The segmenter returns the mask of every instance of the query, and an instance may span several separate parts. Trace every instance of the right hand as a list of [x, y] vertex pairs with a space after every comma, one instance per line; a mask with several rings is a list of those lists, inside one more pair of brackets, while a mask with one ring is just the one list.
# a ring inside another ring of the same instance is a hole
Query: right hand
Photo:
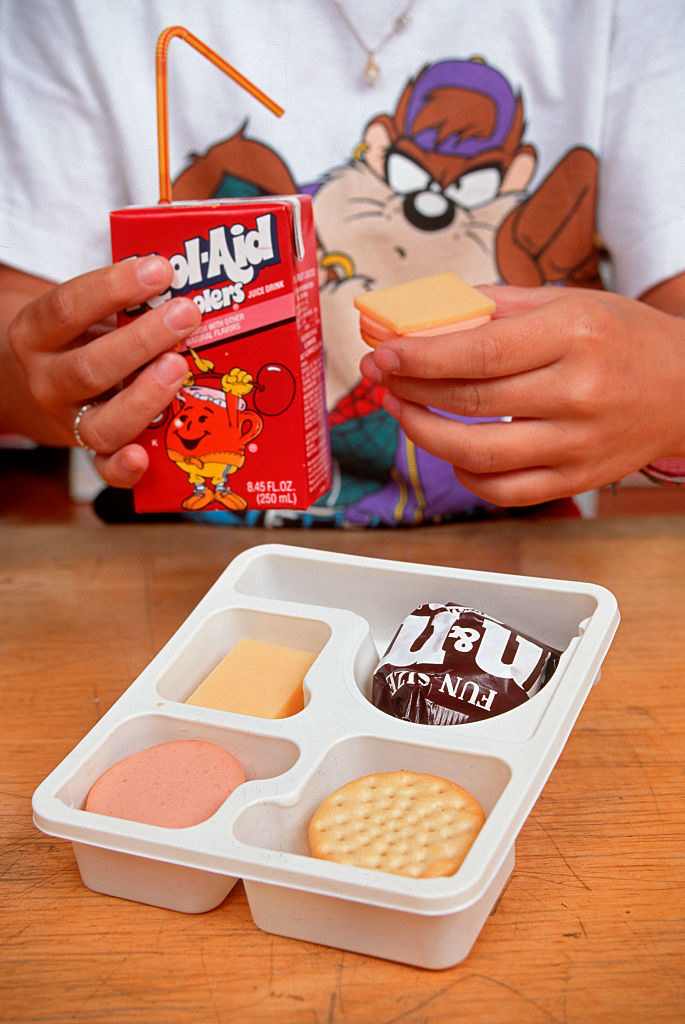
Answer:
[[82, 441], [96, 452], [94, 465], [105, 481], [115, 487], [132, 487], [148, 466], [147, 452], [133, 440], [168, 405], [188, 373], [185, 359], [174, 349], [198, 327], [202, 315], [193, 300], [178, 297], [151, 309], [124, 327], [114, 327], [114, 316], [118, 310], [135, 307], [167, 289], [174, 273], [167, 259], [153, 255], [123, 261], [88, 273], [47, 290], [22, 306], [7, 326], [7, 341], [24, 374], [18, 375], [23, 411], [18, 425], [39, 443], [58, 446], [75, 446], [73, 426], [78, 409], [91, 402], [94, 406], [83, 414], [79, 428]]

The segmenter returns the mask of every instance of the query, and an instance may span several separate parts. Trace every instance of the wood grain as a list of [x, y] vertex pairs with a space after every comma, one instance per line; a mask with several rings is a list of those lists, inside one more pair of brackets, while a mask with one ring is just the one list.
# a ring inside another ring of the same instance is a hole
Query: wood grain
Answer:
[[[3, 525], [0, 529], [2, 743], [0, 747], [0, 1020], [4, 1021], [171, 1024], [286, 1022], [290, 1024], [453, 1024], [454, 1020], [492, 1024], [569, 1024], [682, 1021], [685, 1017], [683, 938], [683, 782], [685, 651], [682, 626], [685, 592], [685, 518], [678, 516], [510, 522], [385, 531], [247, 531], [189, 525]], [[253, 925], [241, 883], [214, 912], [190, 916], [97, 895], [82, 885], [69, 843], [42, 835], [31, 823], [31, 793], [166, 642], [229, 561], [244, 547], [267, 541], [451, 566], [595, 581], [614, 591], [623, 621], [596, 686], [547, 785], [518, 838], [514, 873], [467, 960], [452, 969], [432, 972], [263, 933]]]

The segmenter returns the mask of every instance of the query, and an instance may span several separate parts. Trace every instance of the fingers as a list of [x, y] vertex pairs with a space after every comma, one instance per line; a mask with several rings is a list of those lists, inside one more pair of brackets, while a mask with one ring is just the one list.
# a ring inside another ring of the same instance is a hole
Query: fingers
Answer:
[[571, 442], [561, 426], [543, 421], [492, 422], [467, 425], [406, 402], [399, 402], [389, 394], [384, 403], [386, 410], [396, 417], [407, 435], [414, 443], [452, 464], [456, 476], [471, 492], [498, 506], [523, 506], [556, 499], [586, 490], [607, 481], [592, 476], [592, 461], [587, 459], [588, 446], [584, 444], [580, 434]]
[[462, 485], [473, 493], [494, 505], [505, 508], [524, 507], [556, 500], [591, 489], [592, 484], [573, 483], [570, 477], [558, 469], [547, 467], [538, 467], [498, 474], [473, 474], [454, 466], [455, 475]]
[[[156, 254], [124, 261], [92, 272], [41, 293], [21, 308], [8, 328], [8, 339], [27, 380], [25, 405], [35, 408], [34, 421], [42, 423], [42, 435], [52, 444], [77, 444], [73, 426], [78, 409], [89, 406], [79, 421], [79, 441], [97, 453], [95, 462], [104, 479], [115, 486], [131, 487], [147, 468], [148, 456], [133, 440], [168, 404], [188, 373], [185, 359], [173, 350], [198, 327], [202, 314], [190, 298], [167, 299], [164, 294], [174, 275], [170, 263]], [[151, 308], [121, 328], [113, 327], [114, 315], [122, 309], [134, 309], [149, 301]]]
[[[119, 450], [126, 452], [125, 446], [151, 423], [168, 405], [187, 374], [187, 364], [183, 357], [175, 353], [164, 353], [137, 375], [127, 387], [106, 401], [92, 406], [81, 418], [79, 433], [84, 444], [101, 455], [111, 455]], [[126, 473], [130, 474], [138, 469], [138, 463], [131, 463], [132, 455], [129, 450], [125, 457]], [[123, 464], [117, 461], [113, 464], [117, 471], [123, 471]], [[128, 483], [116, 486], [130, 486]]]
[[133, 308], [165, 290], [171, 282], [173, 271], [168, 261], [156, 254], [134, 259], [121, 261], [113, 265], [90, 272], [68, 281], [36, 298], [22, 310], [16, 330], [27, 338], [36, 350], [54, 351], [71, 342], [93, 325], [126, 308]]
[[146, 451], [142, 446], [135, 444], [130, 444], [109, 456], [101, 455], [96, 455], [94, 461], [95, 468], [106, 483], [113, 487], [122, 488], [130, 488], [134, 486], [148, 467], [149, 459]]
[[468, 379], [486, 379], [510, 376], [551, 365], [563, 358], [572, 344], [587, 337], [592, 330], [592, 318], [603, 312], [602, 294], [589, 290], [550, 287], [538, 288], [521, 288], [510, 286], [493, 286], [480, 289], [496, 300], [496, 312], [493, 320], [476, 328], [427, 337], [396, 337], [382, 343], [364, 357], [364, 372], [370, 376], [374, 364], [378, 371], [409, 377]]
[[504, 377], [492, 380], [431, 380], [403, 377], [396, 374], [378, 374], [375, 364], [362, 361], [362, 372], [375, 383], [385, 386], [396, 398], [416, 404], [471, 418], [490, 417], [496, 418], [513, 417], [537, 418], [552, 415], [560, 408], [564, 396], [562, 385], [554, 367], [547, 367], [524, 374]]
[[201, 314], [195, 303], [185, 297], [163, 302], [123, 327], [106, 331], [102, 327], [120, 309], [134, 307], [158, 294], [171, 281], [172, 269], [167, 260], [153, 255], [125, 261], [69, 281], [40, 295], [21, 309], [9, 327], [10, 343], [25, 372], [32, 398], [42, 412], [62, 421], [67, 432], [76, 408], [119, 386], [129, 376], [165, 351], [174, 348], [199, 325]]
[[[586, 461], [583, 443], [583, 431], [579, 428], [570, 440], [567, 429], [551, 421], [532, 419], [509, 422], [493, 421], [474, 424], [466, 424], [409, 402], [399, 401], [391, 394], [384, 399], [384, 408], [399, 421], [407, 436], [421, 448], [428, 449], [437, 457], [473, 474], [505, 473], [526, 468], [555, 466], [563, 460], [566, 465], [582, 464]], [[568, 455], [569, 444], [576, 451], [576, 455]]]
[[522, 313], [505, 317], [472, 329], [428, 337], [397, 337], [382, 343], [363, 357], [362, 370], [369, 377], [375, 367], [381, 373], [428, 379], [484, 379], [504, 377], [550, 365], [558, 359], [563, 350], [563, 340], [558, 330], [550, 330], [542, 316], [529, 317]]
[[[496, 319], [518, 313], [528, 312], [539, 308], [562, 297], [568, 297], [569, 289], [561, 290], [553, 286], [541, 287], [522, 287], [510, 285], [482, 285], [477, 289], [495, 301], [496, 308], [492, 319]], [[579, 294], [577, 289], [574, 294]]]
[[75, 349], [68, 349], [52, 357], [52, 386], [66, 402], [77, 404], [85, 397], [96, 396], [105, 393], [161, 353], [173, 348], [199, 325], [201, 314], [196, 304], [189, 299], [175, 298], [139, 317], [131, 323], [94, 339], [87, 344]]

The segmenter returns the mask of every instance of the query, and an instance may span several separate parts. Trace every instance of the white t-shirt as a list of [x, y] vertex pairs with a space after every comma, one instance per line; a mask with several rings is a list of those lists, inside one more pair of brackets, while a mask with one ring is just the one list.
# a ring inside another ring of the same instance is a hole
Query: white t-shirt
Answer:
[[[598, 244], [609, 253], [612, 287], [632, 298], [685, 269], [685, 184], [681, 158], [685, 152], [685, 9], [671, 0], [415, 0], [412, 4], [342, 0], [354, 33], [331, 0], [228, 0], [222, 3], [176, 0], [113, 4], [104, 0], [6, 0], [0, 9], [0, 261], [52, 280], [65, 279], [110, 261], [108, 213], [129, 204], [154, 205], [159, 197], [154, 53], [158, 34], [169, 25], [182, 24], [286, 109], [279, 120], [182, 40], [171, 41], [168, 60], [171, 178], [195, 196], [305, 190], [312, 192], [321, 256], [322, 308], [334, 452], [342, 465], [359, 457], [358, 425], [378, 438], [376, 456], [356, 476], [357, 499], [340, 484], [334, 507], [366, 504], [353, 521], [418, 521], [448, 516], [476, 503], [446, 472], [434, 503], [414, 476], [416, 460], [380, 409], [377, 395], [360, 388], [358, 362], [362, 349], [351, 299], [356, 292], [451, 267], [472, 283], [584, 283], [596, 280]], [[390, 514], [367, 505], [371, 477], [392, 489]], [[380, 79], [370, 86], [362, 75], [368, 56], [360, 41], [377, 51]], [[394, 20], [409, 8], [409, 24], [393, 34]]]

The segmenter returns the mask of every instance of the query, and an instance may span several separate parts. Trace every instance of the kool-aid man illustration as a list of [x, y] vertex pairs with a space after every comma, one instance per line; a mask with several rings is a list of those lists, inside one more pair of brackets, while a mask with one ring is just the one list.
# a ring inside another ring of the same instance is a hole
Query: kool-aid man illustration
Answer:
[[[248, 501], [233, 487], [233, 476], [245, 464], [247, 447], [263, 430], [264, 420], [259, 410], [271, 418], [282, 414], [290, 407], [295, 395], [295, 379], [287, 367], [275, 364], [262, 366], [256, 379], [246, 370], [236, 367], [222, 375], [211, 374], [215, 367], [210, 360], [202, 359], [193, 349], [189, 350], [199, 374], [190, 373], [171, 405], [170, 416], [164, 416], [166, 455], [187, 478], [191, 490], [181, 503], [183, 509], [195, 511], [212, 505], [238, 511], [247, 508]], [[250, 408], [246, 398], [251, 395], [255, 408]]]
[[258, 413], [247, 411], [244, 398], [254, 387], [250, 373], [235, 367], [231, 372], [221, 377], [221, 389], [193, 383], [182, 389], [178, 396], [179, 407], [166, 429], [165, 440], [168, 457], [187, 477], [194, 492], [181, 502], [184, 509], [194, 510], [204, 508], [214, 500], [231, 509], [244, 509], [247, 504], [244, 498], [230, 489], [229, 477], [242, 467], [245, 461], [245, 445], [261, 432], [264, 423]]

